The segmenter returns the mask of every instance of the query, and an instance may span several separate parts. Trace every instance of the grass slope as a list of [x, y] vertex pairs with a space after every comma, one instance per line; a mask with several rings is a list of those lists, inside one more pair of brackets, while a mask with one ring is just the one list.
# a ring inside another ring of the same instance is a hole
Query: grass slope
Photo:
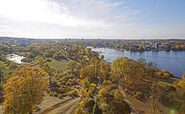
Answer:
[[61, 71], [65, 71], [66, 69], [66, 65], [69, 61], [65, 59], [58, 60], [52, 59], [52, 61], [50, 62], [48, 62], [50, 66], [57, 68], [56, 69], [56, 70]]

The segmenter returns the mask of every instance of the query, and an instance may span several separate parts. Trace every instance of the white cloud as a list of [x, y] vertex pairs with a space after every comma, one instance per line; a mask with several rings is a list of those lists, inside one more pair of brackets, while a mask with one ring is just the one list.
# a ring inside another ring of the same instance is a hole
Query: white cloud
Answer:
[[[165, 31], [173, 31], [172, 29], [166, 28], [160, 29], [156, 28], [152, 28], [148, 29], [137, 25], [134, 19], [136, 19], [143, 11], [140, 9], [133, 9], [127, 6], [124, 6], [125, 2], [110, 2], [110, 0], [59, 0], [55, 1], [49, 0], [0, 0], [0, 35], [12, 36], [31, 37], [47, 37], [63, 38], [67, 37], [90, 38], [122, 38], [150, 37], [155, 34], [160, 34], [158, 35], [164, 36]], [[177, 30], [176, 32], [170, 32], [174, 34], [178, 34]], [[118, 9], [123, 6], [125, 8]], [[182, 32], [181, 36], [184, 35]], [[160, 32], [163, 31], [163, 33]]]

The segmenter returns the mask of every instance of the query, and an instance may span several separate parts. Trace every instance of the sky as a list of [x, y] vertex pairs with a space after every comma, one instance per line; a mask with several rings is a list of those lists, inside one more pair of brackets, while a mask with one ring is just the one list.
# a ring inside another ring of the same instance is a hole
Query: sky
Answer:
[[166, 39], [185, 38], [185, 0], [0, 0], [0, 36], [20, 37], [33, 38], [85, 38], [98, 39], [102, 38], [107, 39], [111, 38], [122, 39], [142, 39], [159, 38]]

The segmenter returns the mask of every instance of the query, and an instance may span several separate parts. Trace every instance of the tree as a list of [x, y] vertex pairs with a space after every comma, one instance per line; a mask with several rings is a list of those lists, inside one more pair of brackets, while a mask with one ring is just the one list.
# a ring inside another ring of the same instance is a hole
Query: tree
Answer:
[[117, 89], [114, 94], [114, 99], [118, 100], [122, 100], [123, 97], [122, 96], [121, 92]]
[[2, 64], [0, 64], [0, 85], [4, 80], [4, 74], [5, 66]]
[[90, 83], [86, 77], [82, 82], [82, 87], [85, 88], [85, 89], [90, 87]]
[[68, 73], [74, 74], [75, 73], [79, 70], [77, 70], [78, 66], [78, 65], [76, 61], [71, 61], [67, 63], [66, 68], [68, 71]]
[[107, 90], [103, 88], [101, 88], [98, 93], [102, 95], [104, 98], [107, 94]]
[[35, 108], [36, 105], [42, 100], [44, 91], [46, 91], [47, 90], [49, 85], [48, 74], [43, 70], [39, 68], [29, 67], [23, 67], [18, 71], [13, 74], [13, 75], [7, 82], [4, 86], [4, 94], [5, 100], [3, 103], [3, 110], [5, 114], [8, 113], [32, 113]]
[[101, 60], [103, 60], [104, 59], [104, 55], [101, 55]]
[[15, 70], [17, 68], [17, 64], [15, 62], [11, 62], [9, 66], [10, 71], [11, 70]]
[[47, 62], [48, 61], [42, 60], [40, 60], [39, 63], [39, 67], [49, 74], [51, 76], [55, 74], [56, 70], [55, 68], [50, 66]]
[[107, 108], [106, 113], [109, 114], [130, 114], [131, 113], [131, 109], [127, 103], [123, 100], [120, 101], [114, 100], [110, 102]]
[[96, 103], [93, 108], [93, 114], [102, 114], [102, 109], [100, 108], [99, 107], [97, 103]]
[[80, 67], [83, 68], [86, 66], [86, 60], [84, 59], [82, 60], [80, 60]]
[[101, 78], [108, 79], [109, 75], [110, 70], [111, 72], [110, 64], [106, 62], [102, 61], [100, 63], [100, 74]]
[[86, 97], [87, 95], [87, 94], [86, 90], [82, 88], [80, 91], [80, 95], [82, 95], [82, 97]]
[[75, 114], [85, 114], [85, 113], [81, 107], [80, 107], [75, 110]]
[[93, 107], [95, 103], [95, 100], [93, 99], [89, 99], [86, 104], [85, 107], [86, 110], [90, 113], [94, 112], [93, 111]]
[[91, 48], [87, 48], [86, 53], [87, 57], [90, 58], [91, 56]]

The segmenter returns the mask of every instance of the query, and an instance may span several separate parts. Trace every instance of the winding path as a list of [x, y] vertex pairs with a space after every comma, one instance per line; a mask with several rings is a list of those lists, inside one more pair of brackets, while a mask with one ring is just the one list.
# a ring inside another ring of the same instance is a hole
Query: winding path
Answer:
[[98, 83], [98, 87], [97, 85], [95, 92], [94, 93], [94, 98], [96, 98], [98, 94], [99, 89], [99, 85], [100, 86], [102, 81], [99, 79]]

